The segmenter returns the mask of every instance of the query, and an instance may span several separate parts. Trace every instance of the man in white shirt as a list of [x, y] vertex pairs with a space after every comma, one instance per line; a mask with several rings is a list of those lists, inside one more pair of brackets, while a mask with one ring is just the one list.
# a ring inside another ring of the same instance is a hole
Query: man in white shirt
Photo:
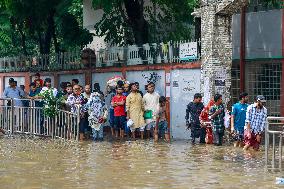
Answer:
[[144, 116], [146, 124], [147, 124], [146, 128], [147, 132], [147, 137], [150, 138], [150, 132], [154, 130], [153, 129], [155, 126], [155, 122], [157, 113], [159, 106], [159, 99], [160, 95], [156, 92], [155, 91], [155, 84], [152, 82], [150, 82], [147, 86], [147, 93], [145, 94], [143, 98], [143, 102], [145, 107], [145, 112]]
[[51, 84], [51, 79], [50, 78], [46, 78], [44, 82], [44, 87], [42, 89], [40, 93], [42, 93], [48, 90], [52, 90], [54, 98], [55, 97], [56, 97], [58, 92], [57, 89], [52, 87]]

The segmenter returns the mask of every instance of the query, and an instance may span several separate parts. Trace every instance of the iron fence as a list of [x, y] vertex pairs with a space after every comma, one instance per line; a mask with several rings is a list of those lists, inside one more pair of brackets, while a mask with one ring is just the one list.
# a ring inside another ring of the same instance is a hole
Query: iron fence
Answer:
[[80, 117], [80, 113], [74, 113], [60, 109], [54, 117], [49, 117], [44, 114], [44, 111], [42, 106], [38, 104], [40, 102], [37, 100], [23, 99], [18, 99], [0, 98], [0, 128], [4, 130], [8, 134], [22, 134], [39, 136], [44, 137], [59, 138], [67, 140], [79, 140], [79, 131]]
[[[69, 70], [75, 70], [94, 67], [110, 67], [114, 66], [118, 67], [124, 65], [154, 64], [165, 63], [181, 63], [192, 62], [200, 59], [201, 55], [201, 40], [196, 41], [172, 41], [165, 43], [160, 43], [146, 44], [139, 46], [135, 45], [123, 46], [113, 46], [106, 48], [95, 50], [90, 48], [86, 48], [81, 51], [54, 53], [46, 55], [28, 56], [6, 57], [0, 58], [0, 72], [22, 72], [29, 71], [33, 72], [46, 71]], [[193, 44], [193, 46], [189, 45], [188, 50], [196, 51], [194, 54], [190, 53], [188, 54], [184, 53], [181, 57], [181, 50], [185, 44]]]
[[278, 170], [282, 171], [282, 157], [283, 153], [282, 149], [284, 132], [284, 117], [268, 117], [267, 120], [267, 125], [265, 131], [265, 157], [266, 167], [269, 169]]
[[[254, 62], [246, 62], [245, 69], [245, 89], [249, 94], [249, 99], [250, 103], [253, 103], [256, 96], [259, 95], [264, 95], [267, 101], [265, 106], [268, 110], [268, 114], [271, 116], [280, 116], [280, 107], [281, 87], [282, 67], [281, 62], [277, 62], [271, 61], [265, 62], [252, 61]], [[233, 62], [231, 73], [232, 78], [231, 81], [232, 85], [231, 86], [231, 90], [232, 102], [235, 103], [238, 101], [238, 97], [240, 92], [240, 68], [238, 62]]]

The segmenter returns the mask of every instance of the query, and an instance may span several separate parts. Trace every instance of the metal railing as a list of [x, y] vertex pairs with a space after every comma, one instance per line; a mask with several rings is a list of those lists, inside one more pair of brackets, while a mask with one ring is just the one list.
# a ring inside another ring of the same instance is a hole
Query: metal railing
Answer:
[[[274, 169], [282, 170], [282, 148], [284, 132], [284, 117], [268, 117], [267, 120], [267, 125], [265, 131], [265, 158], [266, 166], [268, 169], [272, 168], [270, 169], [276, 170]], [[272, 142], [271, 139], [271, 134], [272, 136]]]
[[80, 117], [80, 113], [73, 113], [65, 110], [59, 109], [57, 114], [53, 117], [49, 117], [44, 114], [43, 106], [42, 101], [36, 100], [24, 99], [20, 99], [0, 98], [0, 128], [4, 130], [8, 134], [12, 135], [15, 134], [19, 134], [32, 135], [44, 137], [58, 138], [68, 140], [79, 140], [79, 131]]
[[[141, 46], [133, 45], [122, 47], [115, 46], [104, 49], [101, 49], [95, 53], [97, 58], [96, 63], [96, 67], [101, 67], [118, 66], [123, 64], [128, 65], [152, 64], [169, 63], [180, 63], [193, 62], [198, 60], [201, 58], [201, 54], [200, 50], [201, 40], [195, 41], [184, 40], [186, 41], [172, 41], [165, 43], [157, 43], [145, 44]], [[185, 56], [181, 56], [180, 51], [182, 47], [181, 46], [185, 44], [189, 44], [190, 43], [195, 43], [196, 49], [196, 55], [193, 56], [185, 53]]]
[[199, 60], [201, 56], [201, 41], [192, 41], [187, 40], [183, 41], [172, 41], [165, 43], [158, 43], [146, 44], [139, 46], [135, 45], [123, 46], [114, 46], [98, 49], [94, 49], [91, 44], [81, 51], [54, 53], [45, 55], [27, 56], [5, 57], [0, 58], [0, 72], [24, 72], [29, 71], [33, 72], [46, 71], [69, 70], [75, 70], [94, 67], [110, 67], [114, 66], [118, 67], [124, 65], [154, 64], [167, 63], [180, 63], [193, 62]]

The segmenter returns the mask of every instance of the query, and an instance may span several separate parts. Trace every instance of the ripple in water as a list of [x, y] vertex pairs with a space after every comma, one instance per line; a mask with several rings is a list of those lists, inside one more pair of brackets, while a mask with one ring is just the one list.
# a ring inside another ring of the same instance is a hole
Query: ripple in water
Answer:
[[264, 171], [264, 152], [244, 152], [240, 149], [236, 149], [230, 146], [217, 147], [210, 145], [197, 145], [193, 146], [186, 141], [175, 141], [170, 144], [164, 143], [154, 143], [151, 141], [141, 141], [107, 142], [107, 141], [96, 143], [90, 141], [86, 142], [74, 143], [57, 140], [41, 139], [32, 137], [28, 138], [16, 137], [5, 137], [0, 139], [0, 188], [10, 189], [21, 188], [25, 188], [29, 189], [38, 188], [52, 189], [57, 188], [160, 188], [269, 188], [276, 188], [275, 181], [275, 177], [281, 175]]

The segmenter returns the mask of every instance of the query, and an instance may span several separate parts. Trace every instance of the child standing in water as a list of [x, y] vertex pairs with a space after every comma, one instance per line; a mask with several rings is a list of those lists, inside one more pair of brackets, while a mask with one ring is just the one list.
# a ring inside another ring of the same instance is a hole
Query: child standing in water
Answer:
[[158, 111], [156, 117], [156, 124], [154, 133], [154, 140], [157, 141], [158, 141], [159, 135], [161, 136], [164, 135], [165, 137], [165, 139], [168, 143], [170, 140], [170, 139], [168, 131], [168, 122], [166, 120], [166, 98], [163, 96], [162, 95], [159, 99], [159, 106]]
[[102, 99], [100, 94], [97, 92], [93, 92], [95, 93], [92, 93], [87, 103], [84, 107], [84, 110], [89, 112], [88, 113], [89, 117], [88, 116], [89, 125], [92, 129], [93, 139], [96, 140], [102, 141], [103, 139], [103, 124], [106, 120], [108, 115], [108, 112]]
[[122, 95], [123, 91], [123, 87], [118, 85], [116, 91], [117, 93], [112, 99], [111, 105], [114, 107], [114, 123], [115, 133], [115, 137], [118, 138], [118, 133], [120, 133], [120, 138], [124, 138], [124, 127], [126, 123], [126, 115], [125, 108], [126, 96]]

